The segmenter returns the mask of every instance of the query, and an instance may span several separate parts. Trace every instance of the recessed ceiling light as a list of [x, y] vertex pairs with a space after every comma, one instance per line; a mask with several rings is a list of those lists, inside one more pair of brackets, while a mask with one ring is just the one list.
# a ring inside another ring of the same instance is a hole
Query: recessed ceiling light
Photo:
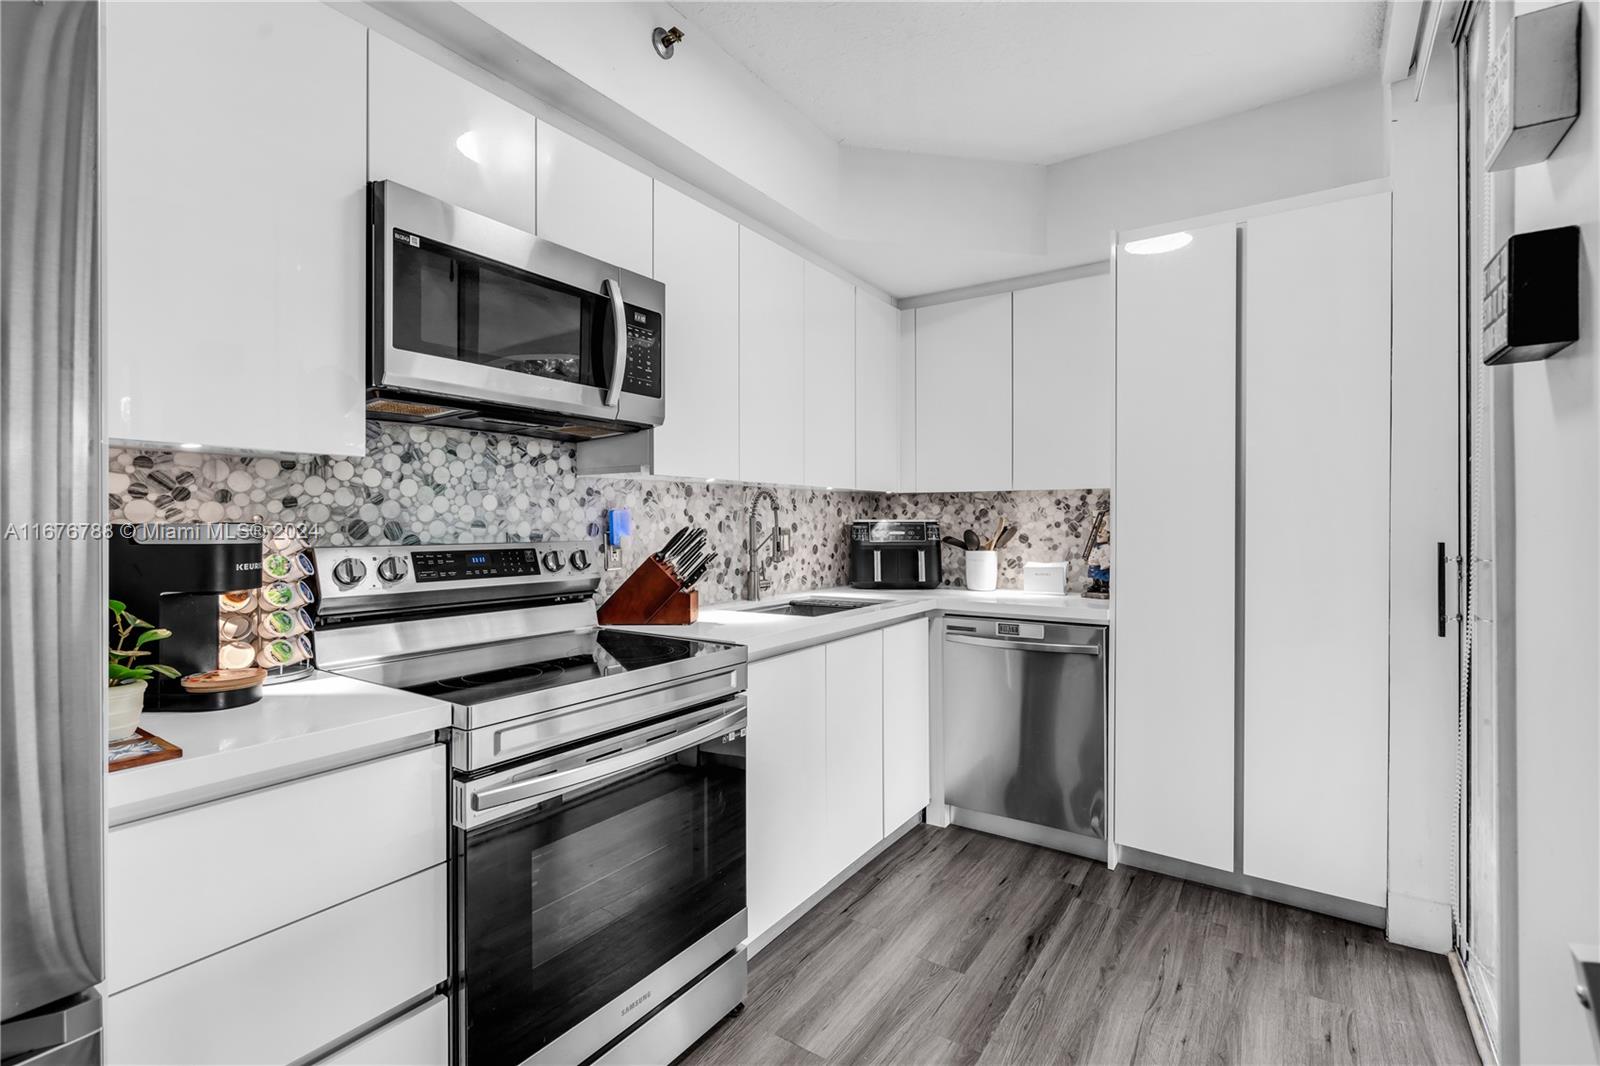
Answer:
[[1179, 250], [1189, 245], [1193, 241], [1192, 233], [1183, 231], [1148, 238], [1126, 242], [1123, 247], [1126, 252], [1137, 255], [1159, 254]]
[[477, 133], [469, 130], [460, 135], [456, 140], [455, 145], [458, 151], [464, 156], [476, 164], [483, 165], [482, 152]]
[[181, 443], [178, 448], [185, 450], [199, 450], [203, 448], [203, 444], [199, 443]]

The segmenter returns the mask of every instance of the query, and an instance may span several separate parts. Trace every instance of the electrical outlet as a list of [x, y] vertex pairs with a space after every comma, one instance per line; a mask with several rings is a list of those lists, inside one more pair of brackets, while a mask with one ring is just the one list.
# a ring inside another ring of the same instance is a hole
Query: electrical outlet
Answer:
[[620, 546], [608, 545], [603, 545], [603, 569], [608, 572], [622, 570], [622, 560]]

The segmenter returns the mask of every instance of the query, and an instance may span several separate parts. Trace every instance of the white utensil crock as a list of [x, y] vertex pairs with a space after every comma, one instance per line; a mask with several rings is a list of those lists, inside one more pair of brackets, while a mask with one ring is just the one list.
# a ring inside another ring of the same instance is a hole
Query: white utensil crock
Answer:
[[994, 551], [974, 551], [970, 550], [965, 553], [966, 563], [966, 586], [969, 590], [980, 591], [992, 591], [996, 589], [998, 576], [998, 553]]

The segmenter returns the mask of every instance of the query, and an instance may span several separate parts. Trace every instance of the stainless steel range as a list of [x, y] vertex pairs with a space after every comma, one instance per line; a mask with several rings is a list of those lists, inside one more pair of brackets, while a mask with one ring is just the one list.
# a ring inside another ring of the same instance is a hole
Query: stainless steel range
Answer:
[[334, 672], [450, 702], [454, 710], [451, 736], [453, 1060], [474, 1066], [562, 1063], [671, 1061], [743, 1000], [746, 987], [745, 771], [746, 657], [743, 647], [597, 628], [595, 610], [597, 544], [577, 543], [319, 549], [326, 590], [318, 634], [318, 664]]

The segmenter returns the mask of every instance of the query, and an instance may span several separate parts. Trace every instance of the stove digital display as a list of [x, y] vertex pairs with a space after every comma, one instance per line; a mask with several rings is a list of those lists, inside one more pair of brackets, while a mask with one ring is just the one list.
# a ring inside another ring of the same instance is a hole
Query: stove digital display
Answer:
[[536, 550], [531, 547], [486, 551], [440, 551], [418, 552], [412, 555], [413, 571], [417, 582], [434, 582], [454, 580], [479, 580], [487, 578], [526, 576], [536, 576], [541, 573]]

